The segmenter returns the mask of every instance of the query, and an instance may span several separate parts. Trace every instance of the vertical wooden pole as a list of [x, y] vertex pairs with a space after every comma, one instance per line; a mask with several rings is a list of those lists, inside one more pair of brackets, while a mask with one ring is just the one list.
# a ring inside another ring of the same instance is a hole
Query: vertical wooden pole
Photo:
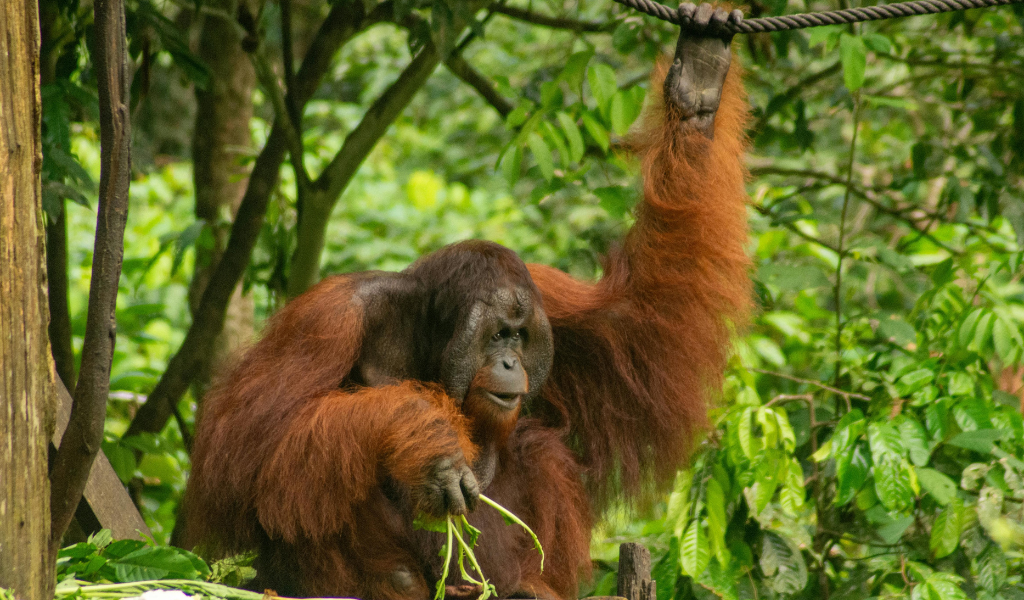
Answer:
[[646, 547], [638, 543], [622, 543], [620, 547], [618, 576], [617, 581], [618, 595], [629, 600], [656, 600], [656, 583], [652, 580], [651, 571], [651, 556]]
[[28, 600], [47, 600], [53, 597], [53, 566], [46, 548], [50, 536], [47, 446], [53, 430], [54, 396], [54, 371], [47, 334], [48, 315], [44, 255], [45, 242], [40, 189], [41, 147], [40, 143], [39, 30], [36, 0], [5, 0], [0, 3], [0, 203], [0, 587], [13, 588], [16, 597]]

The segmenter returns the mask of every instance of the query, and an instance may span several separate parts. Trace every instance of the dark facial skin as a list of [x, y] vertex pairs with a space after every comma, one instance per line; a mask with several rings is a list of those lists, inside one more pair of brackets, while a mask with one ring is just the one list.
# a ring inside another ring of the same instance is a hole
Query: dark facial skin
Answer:
[[472, 420], [474, 441], [481, 450], [471, 467], [461, 455], [441, 459], [432, 469], [423, 490], [417, 492], [419, 508], [433, 515], [461, 514], [474, 509], [479, 493], [492, 481], [497, 465], [498, 451], [514, 427], [524, 399], [540, 388], [530, 384], [538, 379], [542, 383], [550, 368], [551, 334], [544, 312], [535, 306], [529, 293], [522, 289], [499, 289], [486, 301], [480, 301], [471, 308], [467, 323], [445, 351], [449, 358], [461, 354], [463, 361], [449, 360], [450, 374], [457, 383], [446, 386], [451, 389], [459, 384], [474, 367], [462, 403], [462, 410]]
[[553, 356], [552, 333], [537, 293], [521, 260], [508, 250], [493, 244], [469, 243], [459, 245], [437, 262], [444, 268], [432, 271], [436, 264], [428, 260], [403, 273], [366, 273], [357, 294], [363, 304], [366, 326], [362, 354], [345, 385], [383, 386], [410, 379], [440, 384], [457, 401], [472, 424], [472, 439], [480, 451], [471, 466], [460, 453], [440, 459], [429, 469], [424, 484], [412, 492], [418, 510], [434, 515], [461, 514], [473, 509], [479, 494], [493, 479], [499, 450], [513, 429], [522, 406], [540, 390], [550, 370]]

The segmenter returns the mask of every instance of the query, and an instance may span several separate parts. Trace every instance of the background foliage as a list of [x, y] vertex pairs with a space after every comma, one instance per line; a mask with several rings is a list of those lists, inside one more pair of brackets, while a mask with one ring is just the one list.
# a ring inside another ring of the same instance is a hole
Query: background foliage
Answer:
[[[734, 44], [751, 99], [751, 242], [759, 313], [737, 348], [711, 431], [690, 468], [679, 473], [672, 491], [653, 511], [614, 510], [594, 532], [594, 595], [613, 590], [616, 542], [640, 537], [654, 552], [659, 598], [857, 598], [906, 596], [934, 600], [1024, 598], [1024, 425], [1021, 418], [1024, 288], [1021, 283], [1024, 230], [1024, 14], [1019, 7], [737, 38]], [[471, 41], [457, 48], [444, 32], [479, 6], [458, 0], [394, 4], [394, 23], [368, 28], [345, 45], [305, 111], [302, 126], [303, 167], [314, 176], [325, 168], [367, 111], [426, 43], [461, 57], [490, 83], [489, 99], [440, 66], [374, 147], [330, 213], [321, 273], [403, 268], [418, 256], [454, 241], [478, 236], [508, 245], [528, 260], [552, 264], [583, 278], [600, 274], [600, 256], [628, 227], [637, 189], [633, 164], [617, 150], [643, 105], [653, 60], [676, 39], [671, 27], [603, 1], [578, 3], [543, 0], [509, 5], [520, 13], [480, 11]], [[187, 444], [201, 387], [178, 404], [180, 419], [158, 433], [121, 437], [189, 329], [189, 286], [202, 256], [230, 226], [230, 209], [214, 221], [195, 217], [192, 155], [193, 90], [215, 84], [196, 52], [200, 4], [130, 0], [129, 27], [134, 64], [135, 163], [104, 451], [137, 501], [159, 544], [168, 542], [189, 466]], [[54, 75], [44, 88], [44, 197], [50, 222], [67, 215], [70, 338], [79, 350], [87, 303], [98, 161], [95, 85], [88, 50], [91, 8], [74, 0], [45, 2]], [[295, 169], [284, 165], [243, 283], [260, 322], [284, 301], [298, 220]], [[236, 159], [247, 168], [268, 137], [275, 112], [266, 85], [252, 93], [251, 142]], [[262, 54], [283, 78], [279, 3], [257, 11]], [[749, 16], [837, 8], [832, 3], [761, 0], [743, 7]], [[298, 45], [332, 5], [296, 1]], [[66, 574], [116, 546], [84, 540], [80, 558], [64, 554]], [[206, 566], [173, 552], [185, 571]], [[111, 574], [122, 555], [98, 559]]]

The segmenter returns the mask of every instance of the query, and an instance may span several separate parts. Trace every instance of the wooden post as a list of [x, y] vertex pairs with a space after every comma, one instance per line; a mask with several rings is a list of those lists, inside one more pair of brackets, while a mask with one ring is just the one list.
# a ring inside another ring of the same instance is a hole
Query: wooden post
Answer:
[[[95, 523], [99, 528], [110, 529], [114, 539], [138, 539], [151, 538], [152, 534], [106, 456], [100, 449], [92, 465], [84, 491], [83, 498], [76, 511], [76, 516], [86, 533], [90, 533], [93, 528], [88, 523]], [[57, 427], [52, 439], [53, 446], [59, 447], [62, 435], [68, 426], [73, 400], [59, 377], [56, 382], [58, 402], [56, 419]]]
[[53, 564], [47, 554], [47, 544], [50, 534], [50, 490], [47, 477], [47, 444], [53, 429], [54, 391], [54, 371], [47, 334], [47, 305], [41, 189], [39, 26], [36, 0], [3, 0], [0, 4], [0, 587], [13, 588], [14, 596], [23, 600], [45, 600], [53, 597]]
[[656, 582], [652, 580], [651, 571], [651, 556], [645, 546], [639, 543], [622, 543], [620, 547], [617, 585], [618, 589], [618, 595], [629, 600], [656, 600]]

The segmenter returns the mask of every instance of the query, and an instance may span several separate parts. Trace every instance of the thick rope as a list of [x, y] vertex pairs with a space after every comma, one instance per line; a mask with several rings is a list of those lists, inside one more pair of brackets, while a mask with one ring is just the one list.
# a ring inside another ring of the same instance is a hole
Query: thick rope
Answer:
[[[732, 33], [768, 32], [799, 29], [818, 26], [850, 23], [947, 12], [967, 9], [1016, 4], [1024, 0], [915, 0], [893, 4], [852, 8], [823, 12], [807, 13], [743, 20], [736, 23], [727, 22], [717, 27]], [[682, 26], [691, 25], [689, 17], [677, 10], [653, 0], [615, 0], [619, 3], [662, 20]]]

